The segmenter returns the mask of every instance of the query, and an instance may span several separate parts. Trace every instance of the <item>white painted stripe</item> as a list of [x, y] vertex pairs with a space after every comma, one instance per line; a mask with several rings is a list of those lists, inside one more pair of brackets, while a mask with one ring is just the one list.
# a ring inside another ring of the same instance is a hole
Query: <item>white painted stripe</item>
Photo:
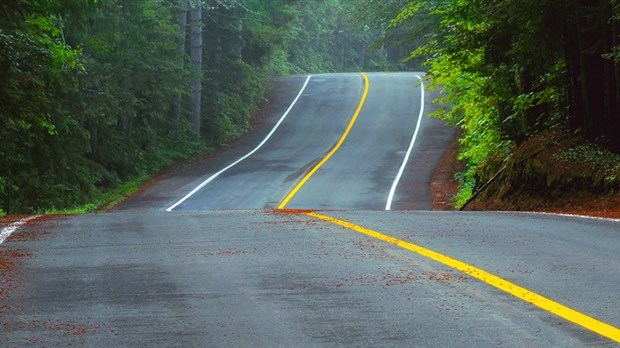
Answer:
[[[561, 213], [539, 212], [534, 212], [522, 211], [517, 213], [519, 213], [535, 215], [550, 216], [567, 217], [572, 218], [576, 218], [588, 220], [608, 221], [613, 222], [620, 222], [620, 219], [616, 218], [610, 218], [593, 216], [585, 215], [573, 214]], [[502, 213], [510, 214], [514, 214], [518, 212], [512, 212], [508, 211]]]
[[19, 220], [6, 227], [3, 228], [0, 233], [0, 244], [1, 244], [14, 232], [20, 227], [27, 223], [27, 222], [37, 218], [39, 217], [39, 215], [35, 215], [30, 217]]
[[268, 141], [278, 128], [287, 116], [298, 100], [304, 91], [308, 84], [312, 75], [309, 75], [306, 80], [298, 94], [291, 104], [276, 124], [269, 133], [263, 140], [260, 144], [259, 144], [251, 151], [247, 154], [231, 164], [214, 174], [204, 181], [193, 190], [181, 199], [168, 208], [167, 207], [166, 211], [170, 212], [197, 192], [208, 184], [214, 180], [220, 175], [226, 171], [249, 157], [257, 151]]
[[417, 124], [407, 151], [396, 177], [391, 187], [388, 197], [386, 205], [385, 210], [391, 210], [392, 203], [395, 192], [400, 180], [408, 161], [417, 138], [421, 123], [424, 111], [425, 97], [424, 83], [419, 75], [416, 75], [420, 82], [421, 94], [421, 105], [419, 114]]

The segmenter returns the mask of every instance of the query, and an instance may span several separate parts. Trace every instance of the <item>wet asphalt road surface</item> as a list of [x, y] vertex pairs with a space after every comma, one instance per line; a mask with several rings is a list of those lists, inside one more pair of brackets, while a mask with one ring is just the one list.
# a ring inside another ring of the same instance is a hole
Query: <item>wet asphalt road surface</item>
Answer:
[[[364, 85], [359, 74], [314, 75], [291, 112], [264, 147], [169, 212], [164, 210], [217, 171], [254, 148], [272, 128], [300, 90], [306, 77], [298, 75], [280, 80], [260, 126], [228, 150], [169, 176], [111, 213], [35, 220], [24, 225], [0, 246], [0, 346], [201, 347], [553, 347], [616, 346], [613, 341], [418, 254], [344, 228], [294, 212], [273, 210], [302, 176], [333, 146], [344, 130], [360, 100]], [[417, 122], [421, 92], [415, 74], [369, 74], [370, 86], [367, 101], [344, 146], [308, 182], [291, 201], [289, 208], [328, 209], [324, 214], [352, 222], [431, 249], [490, 272], [612, 326], [620, 326], [620, 253], [620, 222], [528, 214], [436, 212], [428, 211], [382, 211], [388, 192]], [[428, 182], [433, 169], [452, 135], [452, 130], [425, 116], [421, 123], [420, 134], [394, 200], [393, 210], [408, 208], [431, 210]]]

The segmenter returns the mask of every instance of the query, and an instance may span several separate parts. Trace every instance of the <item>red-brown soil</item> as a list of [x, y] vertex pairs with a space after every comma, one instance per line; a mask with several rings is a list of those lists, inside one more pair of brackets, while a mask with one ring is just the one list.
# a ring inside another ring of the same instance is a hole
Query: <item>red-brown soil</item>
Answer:
[[457, 160], [459, 145], [457, 139], [455, 138], [442, 157], [437, 167], [431, 180], [431, 190], [433, 201], [433, 208], [436, 210], [455, 210], [453, 202], [454, 197], [458, 191], [459, 187], [458, 183], [455, 179], [455, 174], [463, 170], [464, 168], [463, 164]]
[[[565, 196], [560, 199], [548, 200], [541, 197], [525, 196], [514, 197], [507, 199], [499, 199], [495, 198], [487, 200], [476, 199], [467, 206], [465, 210], [482, 211], [526, 211], [547, 212], [600, 217], [620, 219], [620, 193], [610, 193], [602, 195], [588, 192], [576, 192]], [[446, 152], [436, 170], [431, 183], [431, 188], [433, 195], [433, 205], [436, 210], [455, 210], [453, 199], [458, 190], [458, 184], [454, 179], [454, 175], [463, 169], [463, 164], [457, 160], [458, 144], [455, 140]]]

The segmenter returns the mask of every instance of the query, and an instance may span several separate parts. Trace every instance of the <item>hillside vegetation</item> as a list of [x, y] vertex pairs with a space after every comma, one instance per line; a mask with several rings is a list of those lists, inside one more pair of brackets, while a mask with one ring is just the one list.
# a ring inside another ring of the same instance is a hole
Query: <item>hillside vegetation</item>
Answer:
[[382, 50], [372, 50], [369, 46], [380, 37], [381, 31], [353, 23], [347, 18], [357, 0], [306, 1], [298, 0], [1, 0], [0, 9], [0, 214], [38, 212], [76, 207], [86, 211], [133, 189], [145, 178], [172, 163], [226, 144], [250, 128], [250, 119], [273, 76], [285, 74], [387, 69], [388, 57]]
[[459, 207], [469, 200], [474, 193], [483, 193], [480, 197], [499, 199], [506, 197], [535, 196], [543, 200], [553, 200], [581, 192], [617, 196], [620, 188], [620, 102], [620, 2], [615, 0], [598, 1], [563, 0], [507, 1], [447, 0], [428, 1], [394, 0], [368, 1], [380, 8], [402, 7], [397, 16], [383, 17], [391, 30], [427, 39], [410, 56], [424, 59], [433, 85], [445, 92], [441, 101], [446, 107], [436, 114], [462, 130], [460, 158], [466, 165], [466, 172], [459, 174], [461, 189], [455, 202]]
[[435, 114], [461, 130], [459, 158], [466, 168], [458, 177], [461, 187], [454, 204], [460, 206], [479, 193], [481, 198], [535, 196], [548, 201], [576, 191], [617, 196], [620, 184], [620, 4], [618, 0], [506, 0], [500, 1], [452, 0], [5, 0], [0, 1], [0, 214], [39, 212], [79, 207], [85, 211], [116, 200], [165, 166], [223, 146], [251, 128], [251, 117], [274, 76], [299, 73], [419, 69], [428, 70], [428, 83], [442, 91], [444, 108]]

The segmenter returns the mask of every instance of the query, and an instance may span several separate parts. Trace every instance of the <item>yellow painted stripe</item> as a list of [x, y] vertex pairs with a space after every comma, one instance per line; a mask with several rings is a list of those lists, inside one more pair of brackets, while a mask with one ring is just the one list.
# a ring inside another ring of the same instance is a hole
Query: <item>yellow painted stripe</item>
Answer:
[[303, 212], [305, 215], [331, 223], [360, 233], [397, 246], [413, 252], [462, 272], [533, 305], [610, 339], [620, 344], [620, 329], [577, 311], [497, 276], [488, 272], [448, 256], [409, 242], [342, 220], [312, 212]]
[[369, 90], [369, 81], [367, 76], [365, 73], [361, 73], [364, 80], [365, 85], [362, 97], [356, 110], [345, 131], [337, 143], [323, 159], [308, 173], [302, 179], [288, 194], [279, 205], [276, 209], [284, 209], [290, 201], [310, 178], [337, 152], [347, 138], [363, 107]]

